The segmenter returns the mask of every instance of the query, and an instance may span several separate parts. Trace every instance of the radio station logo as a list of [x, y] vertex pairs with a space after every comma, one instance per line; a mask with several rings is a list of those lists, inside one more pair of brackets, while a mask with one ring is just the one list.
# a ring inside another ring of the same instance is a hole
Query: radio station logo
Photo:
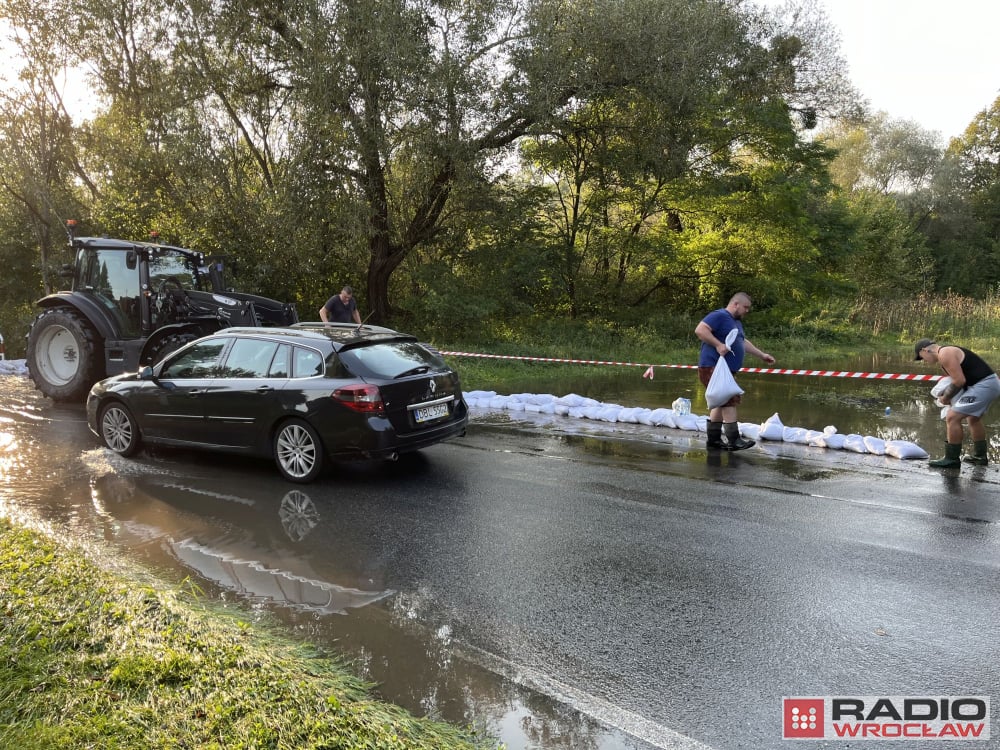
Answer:
[[988, 696], [815, 696], [811, 697], [784, 697], [782, 701], [783, 739], [796, 740], [958, 740], [981, 741], [990, 739], [990, 700]]

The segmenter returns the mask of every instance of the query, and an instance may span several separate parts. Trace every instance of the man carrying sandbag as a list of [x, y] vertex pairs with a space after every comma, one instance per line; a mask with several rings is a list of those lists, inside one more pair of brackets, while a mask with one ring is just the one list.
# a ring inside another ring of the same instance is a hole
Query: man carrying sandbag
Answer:
[[[975, 353], [964, 347], [952, 345], [940, 345], [931, 339], [924, 338], [917, 341], [914, 347], [916, 361], [939, 365], [950, 381], [937, 398], [943, 404], [949, 406], [946, 416], [946, 456], [929, 461], [930, 467], [941, 468], [961, 467], [962, 461], [981, 466], [988, 466], [988, 445], [985, 426], [982, 420], [991, 403], [1000, 396], [1000, 379], [991, 366]], [[973, 453], [960, 457], [964, 437], [963, 422], [967, 422], [973, 442]]]
[[[698, 370], [700, 382], [707, 387], [716, 365], [722, 356], [731, 373], [739, 372], [746, 352], [772, 365], [776, 359], [770, 354], [762, 351], [745, 338], [742, 320], [752, 307], [751, 297], [746, 292], [738, 292], [732, 296], [727, 306], [709, 313], [696, 327], [695, 334], [702, 343], [699, 357]], [[737, 407], [741, 402], [741, 395], [737, 394], [723, 404], [711, 408], [707, 428], [707, 447], [711, 449], [725, 448], [734, 451], [752, 447], [756, 442], [740, 436], [737, 418]], [[725, 343], [728, 335], [734, 330], [738, 332], [730, 347]], [[723, 430], [727, 439], [723, 443]]]

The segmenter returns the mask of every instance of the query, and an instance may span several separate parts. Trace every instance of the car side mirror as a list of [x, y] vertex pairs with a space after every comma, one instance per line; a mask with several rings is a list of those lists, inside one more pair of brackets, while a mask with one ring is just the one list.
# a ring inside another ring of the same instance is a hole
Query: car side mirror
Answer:
[[62, 264], [58, 272], [58, 275], [63, 278], [73, 278], [75, 274], [74, 266], [71, 264]]
[[141, 368], [139, 372], [139, 379], [145, 381], [150, 381], [155, 379], [153, 367], [148, 365]]
[[126, 254], [126, 267], [130, 270], [134, 270], [137, 265], [137, 254], [135, 250], [128, 250]]

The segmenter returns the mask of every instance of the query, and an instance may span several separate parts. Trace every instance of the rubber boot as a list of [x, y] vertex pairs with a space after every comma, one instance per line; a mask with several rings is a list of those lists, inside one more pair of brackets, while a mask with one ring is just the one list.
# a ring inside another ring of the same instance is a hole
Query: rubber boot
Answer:
[[726, 423], [724, 426], [727, 442], [726, 447], [729, 451], [737, 451], [747, 449], [755, 445], [755, 441], [744, 438], [740, 435], [738, 423], [734, 422], [732, 423]]
[[724, 447], [722, 440], [722, 435], [723, 423], [710, 421], [706, 426], [707, 438], [706, 447], [710, 449], [720, 449]]
[[988, 465], [987, 444], [986, 439], [974, 441], [973, 445], [974, 449], [972, 454], [967, 454], [962, 456], [962, 460], [968, 463], [975, 465], [984, 466]]
[[961, 467], [961, 462], [960, 456], [962, 447], [961, 443], [958, 444], [946, 443], [945, 457], [929, 461], [929, 466], [936, 468], [944, 468]]

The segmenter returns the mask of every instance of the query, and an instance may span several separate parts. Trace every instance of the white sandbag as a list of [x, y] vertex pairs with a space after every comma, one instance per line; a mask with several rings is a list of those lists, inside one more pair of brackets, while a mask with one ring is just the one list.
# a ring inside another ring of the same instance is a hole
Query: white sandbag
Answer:
[[928, 452], [913, 442], [901, 440], [891, 440], [886, 442], [885, 449], [886, 454], [899, 459], [924, 459], [929, 457]]
[[830, 449], [841, 450], [845, 448], [846, 438], [848, 436], [841, 434], [833, 433], [831, 434], [824, 434], [824, 436], [817, 438], [813, 445]]
[[599, 420], [601, 411], [604, 409], [603, 405], [599, 404], [585, 407], [583, 411], [583, 416], [588, 419], [595, 420]]
[[617, 405], [606, 405], [600, 409], [598, 420], [613, 423], [618, 421], [618, 415], [622, 408]]
[[555, 410], [555, 404], [551, 402], [547, 403], [536, 403], [529, 401], [524, 404], [524, 410], [527, 412], [546, 414], [553, 414]]
[[851, 433], [846, 436], [844, 444], [844, 449], [846, 450], [864, 454], [869, 452], [864, 442], [864, 437], [859, 434]]
[[496, 409], [505, 409], [509, 400], [509, 397], [504, 395], [498, 395], [490, 399], [488, 403], [489, 408]]
[[467, 392], [463, 396], [465, 402], [468, 408], [474, 408], [478, 406], [478, 399], [469, 395]]
[[642, 424], [652, 426], [654, 423], [651, 418], [653, 410], [646, 408], [637, 408], [636, 413], [636, 422]]
[[570, 393], [557, 398], [557, 403], [571, 407], [583, 406], [586, 399], [578, 394]]
[[571, 408], [570, 406], [563, 404], [557, 404], [559, 403], [553, 405], [553, 413], [560, 416], [569, 416]]
[[586, 418], [586, 410], [593, 407], [581, 407], [569, 407], [569, 410], [567, 416], [578, 419]]
[[807, 444], [812, 444], [815, 439], [825, 435], [825, 433], [815, 430], [810, 429], [806, 431], [805, 442]]
[[498, 394], [494, 391], [474, 390], [465, 393], [466, 397], [470, 396], [478, 400], [480, 399], [484, 399], [488, 400], [496, 396]]
[[886, 450], [886, 441], [875, 436], [864, 436], [863, 441], [864, 445], [868, 452], [875, 455], [885, 455]]
[[663, 408], [654, 410], [654, 424], [674, 429], [677, 427], [676, 418], [677, 420], [677, 413], [672, 409]]
[[760, 424], [741, 423], [738, 424], [740, 434], [744, 437], [755, 441], [759, 440]]
[[945, 389], [953, 383], [951, 376], [945, 376], [940, 378], [931, 389], [930, 394], [936, 399], [941, 396]]
[[551, 404], [555, 402], [556, 397], [551, 394], [530, 394], [526, 400], [529, 403], [543, 405]]
[[735, 396], [742, 395], [745, 391], [737, 383], [724, 358], [720, 358], [714, 369], [706, 388], [705, 396], [707, 404], [710, 409], [723, 406]]
[[677, 429], [693, 431], [698, 431], [698, 419], [695, 415], [687, 414], [685, 415], [679, 415], [674, 417], [675, 424]]
[[707, 432], [708, 416], [706, 415], [694, 415], [696, 419], [696, 424], [698, 432]]
[[627, 407], [621, 409], [618, 414], [617, 419], [618, 422], [635, 424], [639, 421], [636, 416], [637, 408], [633, 407]]
[[806, 444], [808, 441], [806, 428], [785, 426], [782, 435], [782, 439], [784, 442], [796, 444]]
[[783, 439], [784, 427], [780, 419], [779, 415], [775, 413], [760, 425], [759, 438], [765, 440], [780, 441]]

